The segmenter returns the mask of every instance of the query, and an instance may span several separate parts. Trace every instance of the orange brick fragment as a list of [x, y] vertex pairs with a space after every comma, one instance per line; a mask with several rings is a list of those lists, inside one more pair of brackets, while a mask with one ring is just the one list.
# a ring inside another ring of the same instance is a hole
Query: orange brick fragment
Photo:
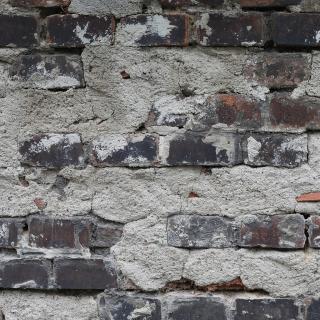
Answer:
[[320, 192], [311, 192], [313, 193], [308, 193], [300, 195], [301, 196], [296, 197], [296, 200], [299, 202], [320, 202]]

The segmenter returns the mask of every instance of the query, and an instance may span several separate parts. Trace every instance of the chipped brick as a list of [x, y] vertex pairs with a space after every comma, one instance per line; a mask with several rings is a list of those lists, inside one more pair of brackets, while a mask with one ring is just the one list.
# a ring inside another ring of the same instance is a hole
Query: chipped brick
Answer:
[[311, 192], [313, 193], [308, 193], [300, 195], [301, 196], [296, 197], [296, 201], [299, 202], [319, 202], [320, 200], [320, 192]]

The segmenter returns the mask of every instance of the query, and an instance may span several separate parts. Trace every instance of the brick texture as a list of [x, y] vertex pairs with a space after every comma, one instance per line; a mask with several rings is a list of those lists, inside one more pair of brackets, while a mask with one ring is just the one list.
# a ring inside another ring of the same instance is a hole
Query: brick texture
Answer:
[[297, 5], [301, 3], [301, 0], [240, 0], [240, 5], [243, 7], [248, 7], [246, 8], [254, 7], [252, 8], [269, 7], [285, 7], [291, 5]]
[[66, 7], [70, 4], [71, 0], [10, 0], [10, 2], [13, 6], [20, 7], [27, 7], [25, 8], [34, 7], [46, 7], [44, 8], [51, 7]]
[[23, 220], [19, 219], [1, 219], [0, 222], [0, 247], [3, 248], [12, 248], [16, 247], [19, 239], [22, 235], [22, 230], [25, 224]]

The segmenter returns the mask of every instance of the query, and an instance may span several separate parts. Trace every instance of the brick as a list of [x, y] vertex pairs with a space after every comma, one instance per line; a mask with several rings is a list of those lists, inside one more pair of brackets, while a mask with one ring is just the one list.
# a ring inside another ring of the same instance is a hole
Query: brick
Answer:
[[277, 320], [282, 320], [286, 319], [291, 320], [300, 319], [299, 308], [292, 299], [236, 299], [236, 311], [235, 320], [270, 320], [268, 319]]
[[0, 284], [2, 288], [21, 288], [44, 289], [48, 288], [50, 264], [51, 263], [47, 261], [24, 259], [26, 260], [18, 259], [7, 261], [1, 264], [1, 272], [0, 270], [1, 279]]
[[91, 163], [95, 166], [101, 167], [112, 166], [132, 166], [143, 167], [152, 165], [157, 159], [157, 140], [154, 136], [141, 134], [139, 135], [132, 135], [110, 134], [111, 135], [102, 136], [93, 141], [91, 153]]
[[74, 289], [101, 290], [115, 288], [117, 287], [117, 283], [116, 272], [111, 262], [106, 260], [96, 259], [57, 259], [54, 263], [55, 276], [56, 280], [56, 285], [61, 289]]
[[15, 219], [3, 218], [1, 219], [0, 220], [0, 248], [15, 248], [17, 245], [18, 241], [21, 237], [24, 225], [24, 224], [23, 220]]
[[253, 8], [266, 7], [284, 7], [292, 5], [297, 5], [301, 3], [301, 0], [240, 0], [240, 3], [241, 7]]
[[130, 295], [126, 294], [120, 295], [113, 295], [115, 296], [107, 295], [100, 296], [99, 303], [99, 314], [102, 320], [119, 320], [130, 319], [157, 320], [161, 320], [161, 303], [159, 299], [155, 298], [148, 297], [141, 295]]
[[197, 4], [207, 5], [213, 7], [221, 5], [224, 3], [224, 0], [200, 0], [196, 1], [192, 0], [160, 0], [161, 5], [166, 8], [172, 8], [184, 6], [189, 6]]
[[36, 46], [38, 43], [38, 23], [35, 17], [29, 16], [4, 15], [0, 15], [0, 47], [25, 47], [27, 48]]
[[244, 76], [251, 81], [255, 81], [271, 89], [292, 88], [297, 87], [302, 81], [309, 80], [311, 75], [311, 64], [307, 56], [299, 53], [283, 53], [279, 54], [275, 53], [263, 53], [265, 54], [253, 56], [248, 60], [244, 69]]
[[246, 134], [243, 139], [242, 144], [243, 155], [245, 164], [253, 166], [264, 166], [268, 165], [278, 167], [286, 167], [291, 168], [300, 166], [307, 162], [308, 155], [307, 140], [307, 135], [299, 135], [276, 133], [253, 133], [251, 134]]
[[33, 217], [28, 221], [29, 229], [29, 245], [33, 247], [42, 248], [65, 248], [80, 249], [89, 247], [90, 231], [90, 224], [88, 221], [60, 219], [45, 218], [39, 217]]
[[311, 192], [313, 193], [308, 193], [300, 195], [301, 196], [296, 197], [296, 201], [299, 202], [320, 202], [320, 192]]
[[178, 298], [173, 301], [169, 306], [168, 315], [168, 320], [178, 320], [193, 319], [210, 320], [214, 318], [216, 320], [226, 320], [227, 318], [224, 304], [215, 300], [214, 298], [208, 297], [197, 297], [193, 298]]
[[313, 298], [312, 300], [311, 298], [309, 302], [308, 300], [306, 311], [306, 315], [305, 320], [317, 320], [319, 319], [320, 309], [320, 299]]
[[10, 75], [12, 80], [21, 82], [24, 87], [29, 88], [52, 89], [63, 89], [84, 87], [85, 85], [84, 76], [81, 59], [79, 56], [72, 55], [68, 56], [62, 55], [26, 55], [19, 58], [11, 68]]
[[84, 162], [84, 156], [81, 139], [78, 134], [40, 134], [32, 137], [31, 138], [20, 143], [19, 151], [21, 155], [21, 162], [33, 166], [37, 166], [49, 168], [59, 168], [72, 165], [73, 166], [83, 166]]
[[95, 226], [90, 244], [91, 247], [102, 248], [109, 248], [116, 244], [118, 242], [119, 242], [122, 236], [123, 230], [123, 225], [119, 224], [112, 223], [108, 223], [106, 224], [98, 224]]
[[71, 14], [64, 15], [52, 15], [47, 18], [47, 40], [50, 45], [54, 47], [84, 47], [85, 45], [110, 44], [112, 43], [115, 26], [115, 21], [113, 17], [109, 15], [102, 17]]
[[237, 164], [242, 162], [240, 147], [239, 138], [236, 134], [225, 133], [221, 134], [213, 134], [209, 136], [203, 136], [188, 131], [186, 134], [180, 134], [164, 137], [160, 137], [160, 144], [159, 149], [162, 163], [169, 165], [202, 165], [225, 166], [229, 166]]
[[168, 15], [143, 15], [129, 16], [121, 19], [120, 24], [117, 30], [117, 38], [119, 42], [124, 45], [131, 46], [187, 46], [189, 43], [189, 16], [182, 14], [172, 14]]
[[293, 99], [286, 94], [276, 94], [272, 99], [270, 103], [269, 110], [270, 123], [273, 127], [287, 129], [293, 128], [304, 129], [320, 129], [320, 100], [316, 98], [306, 97], [302, 97], [297, 99]]
[[305, 231], [305, 221], [303, 216], [298, 214], [291, 214], [289, 215], [276, 215], [272, 216], [256, 215], [250, 215], [240, 218], [240, 229], [238, 246], [243, 247], [257, 247], [281, 249], [295, 249], [304, 248], [306, 239], [304, 231]]
[[312, 248], [320, 248], [320, 217], [318, 216], [312, 216], [307, 219], [308, 231], [309, 239], [308, 237], [309, 242], [309, 246]]
[[27, 7], [25, 8], [34, 7], [66, 7], [70, 4], [71, 0], [10, 0], [10, 4], [13, 6], [20, 7]]
[[252, 13], [228, 15], [220, 13], [206, 13], [201, 15], [197, 23], [198, 44], [205, 46], [263, 46], [266, 41], [266, 25], [263, 14], [257, 13]]
[[218, 216], [185, 215], [173, 215], [168, 218], [167, 229], [167, 233], [168, 245], [176, 247], [189, 248], [218, 248], [231, 247], [235, 245], [236, 231], [231, 220], [230, 219]]
[[273, 13], [272, 16], [272, 38], [274, 42], [277, 46], [310, 47], [320, 47], [320, 14], [288, 13]]

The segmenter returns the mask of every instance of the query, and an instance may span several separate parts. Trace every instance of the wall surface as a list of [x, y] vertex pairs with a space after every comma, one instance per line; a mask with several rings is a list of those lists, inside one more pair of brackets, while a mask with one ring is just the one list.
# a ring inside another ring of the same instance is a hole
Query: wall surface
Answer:
[[320, 302], [320, 1], [314, 0], [0, 0], [0, 320], [319, 320]]

